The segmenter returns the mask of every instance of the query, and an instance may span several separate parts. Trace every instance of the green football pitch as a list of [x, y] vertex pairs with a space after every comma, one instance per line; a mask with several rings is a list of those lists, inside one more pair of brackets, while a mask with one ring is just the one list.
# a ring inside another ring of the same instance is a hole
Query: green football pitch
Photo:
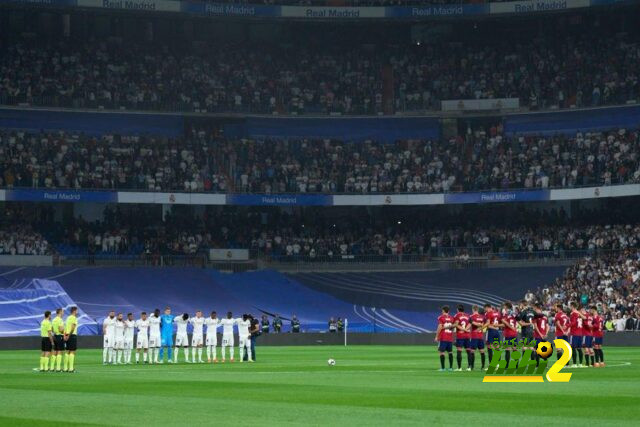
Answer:
[[[360, 346], [340, 347], [319, 346], [315, 347], [258, 347], [258, 362], [254, 364], [194, 365], [190, 364], [160, 365], [102, 366], [102, 350], [81, 350], [76, 359], [77, 374], [37, 373], [39, 353], [32, 351], [0, 351], [0, 425], [41, 425], [46, 422], [62, 425], [133, 425], [137, 426], [196, 425], [307, 425], [399, 425], [518, 424], [541, 425], [585, 423], [592, 425], [613, 425], [634, 424], [640, 417], [640, 351], [636, 348], [605, 348], [606, 369], [568, 369], [574, 375], [569, 383], [492, 384], [482, 383], [482, 372], [438, 372], [439, 363], [435, 347], [403, 346]], [[336, 359], [336, 366], [326, 365], [329, 358]]]

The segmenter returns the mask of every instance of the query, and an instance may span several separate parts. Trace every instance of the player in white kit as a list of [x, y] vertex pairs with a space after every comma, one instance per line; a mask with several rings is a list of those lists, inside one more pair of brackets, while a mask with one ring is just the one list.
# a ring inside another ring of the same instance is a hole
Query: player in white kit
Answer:
[[203, 341], [203, 328], [205, 320], [200, 310], [196, 312], [195, 317], [190, 318], [189, 321], [193, 328], [191, 346], [192, 358], [192, 362], [196, 364], [196, 351], [197, 353], [199, 363], [205, 363], [202, 359]]
[[161, 333], [160, 326], [161, 328], [160, 310], [156, 308], [154, 312], [149, 318], [149, 344], [150, 352], [149, 359], [150, 363], [159, 363], [159, 352], [161, 345]]
[[124, 321], [125, 325], [124, 353], [124, 364], [131, 364], [131, 359], [132, 353], [134, 346], [134, 341], [135, 323], [132, 312], [127, 314], [127, 319]]
[[141, 313], [141, 318], [135, 322], [135, 326], [138, 330], [136, 344], [136, 355], [135, 353], [136, 364], [138, 364], [140, 359], [140, 353], [143, 352], [143, 359], [144, 363], [148, 363], [147, 358], [148, 357], [149, 341], [148, 333], [149, 327], [149, 319], [147, 319], [147, 315], [145, 311]]
[[217, 318], [217, 313], [214, 311], [212, 311], [210, 317], [205, 320], [205, 324], [207, 327], [206, 343], [207, 353], [207, 358], [209, 363], [217, 363], [217, 329], [220, 325], [220, 319]]
[[188, 321], [189, 317], [188, 313], [184, 313], [184, 314], [180, 316], [176, 316], [174, 319], [174, 323], [176, 323], [177, 327], [176, 337], [174, 351], [174, 362], [177, 363], [178, 359], [179, 348], [182, 347], [184, 348], [185, 360], [186, 363], [189, 363], [189, 344], [187, 330]]
[[116, 320], [114, 311], [110, 311], [108, 316], [104, 319], [103, 324], [103, 364], [113, 363], [115, 358], [114, 352], [115, 338], [115, 324]]
[[244, 314], [242, 318], [235, 319], [238, 329], [239, 342], [240, 358], [239, 360], [242, 364], [246, 348], [246, 350], [249, 362], [253, 362], [252, 357], [251, 348], [250, 331], [250, 327], [251, 323], [248, 315]]
[[234, 362], [234, 339], [233, 328], [236, 323], [236, 319], [231, 318], [233, 317], [232, 312], [227, 312], [227, 318], [220, 321], [220, 323], [223, 328], [222, 342], [221, 351], [221, 362], [224, 363], [226, 359], [226, 348], [229, 348], [230, 362]]
[[118, 313], [115, 324], [115, 343], [114, 348], [116, 352], [116, 359], [115, 364], [122, 364], [122, 358], [124, 350], [124, 339], [125, 325], [122, 313]]

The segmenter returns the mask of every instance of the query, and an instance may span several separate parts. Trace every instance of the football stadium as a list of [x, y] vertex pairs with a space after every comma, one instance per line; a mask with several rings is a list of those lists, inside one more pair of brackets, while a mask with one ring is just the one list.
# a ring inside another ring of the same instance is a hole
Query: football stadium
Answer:
[[152, 425], [465, 425], [509, 423], [545, 425], [633, 425], [640, 417], [640, 8], [635, 0], [0, 0], [0, 426], [40, 426], [44, 424], [129, 426]]

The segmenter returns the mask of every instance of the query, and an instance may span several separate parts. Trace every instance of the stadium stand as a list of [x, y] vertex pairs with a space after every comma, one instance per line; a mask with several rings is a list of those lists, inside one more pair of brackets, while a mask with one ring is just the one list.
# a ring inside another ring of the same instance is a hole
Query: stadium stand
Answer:
[[623, 323], [626, 330], [626, 320], [630, 318], [637, 320], [640, 316], [640, 252], [635, 249], [612, 254], [585, 258], [567, 269], [562, 277], [557, 278], [554, 282], [549, 283], [527, 292], [529, 300], [543, 302], [549, 310], [556, 303], [568, 304], [573, 300], [585, 305], [596, 305], [599, 311], [605, 314], [606, 320], [611, 320], [615, 323]]
[[97, 138], [62, 132], [34, 133], [12, 130], [0, 131], [0, 187], [99, 189], [138, 189], [152, 191], [271, 193], [435, 193], [452, 191], [519, 188], [560, 188], [640, 182], [640, 142], [637, 130], [618, 129], [608, 132], [579, 132], [571, 138], [560, 136], [533, 136], [503, 137], [500, 125], [468, 135], [439, 141], [423, 140], [408, 140], [385, 144], [372, 141], [353, 143], [343, 140], [268, 140], [227, 139], [202, 131], [195, 131], [187, 138], [172, 138], [108, 135]]
[[603, 19], [580, 33], [568, 28], [521, 40], [484, 39], [480, 44], [473, 33], [462, 39], [442, 40], [437, 44], [373, 44], [366, 46], [344, 42], [339, 47], [313, 41], [312, 37], [280, 44], [235, 42], [202, 51], [188, 45], [146, 45], [141, 43], [89, 40], [52, 41], [47, 44], [26, 40], [9, 44], [0, 54], [0, 104], [87, 108], [205, 112], [229, 112], [295, 114], [378, 114], [384, 112], [390, 94], [385, 89], [384, 67], [391, 67], [391, 80], [395, 93], [392, 102], [394, 111], [439, 110], [441, 100], [515, 98], [530, 109], [557, 109], [620, 104], [639, 99], [637, 33], [619, 31], [617, 21], [610, 23]]
[[[80, 28], [73, 13], [60, 35], [49, 34], [45, 24], [33, 18], [33, 32], [0, 28], [0, 194], [6, 189], [134, 190], [141, 192], [225, 193], [233, 206], [233, 194], [425, 194], [488, 190], [568, 189], [640, 183], [638, 44], [640, 37], [634, 17], [622, 10], [601, 16], [596, 13], [549, 14], [540, 20], [452, 22], [431, 28], [387, 22], [388, 30], [376, 35], [367, 25], [328, 27], [286, 23], [269, 37], [238, 22], [205, 34], [188, 19], [176, 17], [174, 31], [156, 32], [158, 21], [148, 22], [146, 35], [132, 36], [139, 25], [110, 19]], [[14, 311], [14, 302], [41, 297], [32, 309], [78, 303], [90, 318], [100, 320], [106, 305], [133, 312], [172, 304], [177, 311], [191, 311], [205, 299], [238, 312], [296, 313], [309, 331], [325, 330], [328, 316], [357, 316], [351, 327], [358, 331], [419, 332], [432, 329], [439, 304], [494, 302], [523, 297], [551, 304], [577, 299], [599, 305], [611, 321], [637, 315], [640, 235], [637, 199], [623, 205], [600, 199], [597, 187], [587, 200], [541, 202], [539, 210], [529, 204], [520, 211], [499, 203], [496, 209], [401, 207], [264, 208], [204, 206], [144, 205], [109, 202], [81, 204], [0, 202], [0, 255], [46, 255], [55, 264], [77, 264], [68, 268], [0, 268], [5, 283], [0, 322], [30, 334], [35, 312]], [[263, 266], [344, 262], [425, 263], [450, 261], [451, 270], [408, 272], [291, 272], [262, 271], [227, 275], [211, 268], [208, 250], [248, 249], [251, 260]], [[204, 268], [105, 268], [85, 266], [96, 261], [146, 260], [150, 266], [163, 265], [162, 256], [202, 258]], [[530, 261], [536, 267], [478, 268], [465, 262], [471, 257], [487, 261]], [[420, 1], [352, 0], [347, 5], [459, 4], [448, 0]], [[466, 100], [490, 100], [488, 110], [468, 112]], [[324, 2], [286, 0], [264, 4], [315, 4]], [[452, 111], [442, 111], [446, 100], [461, 104]], [[501, 108], [510, 98], [518, 107]], [[565, 271], [569, 259], [582, 259]]]

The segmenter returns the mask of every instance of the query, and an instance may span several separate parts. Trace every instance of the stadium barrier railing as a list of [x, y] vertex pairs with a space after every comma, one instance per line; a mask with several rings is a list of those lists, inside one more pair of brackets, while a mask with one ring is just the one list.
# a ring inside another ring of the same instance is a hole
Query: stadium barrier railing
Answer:
[[86, 254], [60, 255], [54, 257], [55, 265], [74, 266], [82, 265], [101, 266], [144, 267], [186, 267], [213, 268], [223, 271], [239, 272], [263, 269], [273, 269], [285, 271], [378, 270], [462, 269], [469, 268], [535, 266], [568, 265], [583, 257], [616, 254], [617, 250], [569, 250], [517, 252], [513, 251], [493, 252], [487, 248], [441, 248], [433, 253], [409, 254], [314, 256], [305, 255], [277, 256], [257, 253], [253, 251], [249, 260], [243, 261], [212, 261], [203, 253], [184, 255], [142, 254], [135, 255], [101, 254], [90, 255]]

